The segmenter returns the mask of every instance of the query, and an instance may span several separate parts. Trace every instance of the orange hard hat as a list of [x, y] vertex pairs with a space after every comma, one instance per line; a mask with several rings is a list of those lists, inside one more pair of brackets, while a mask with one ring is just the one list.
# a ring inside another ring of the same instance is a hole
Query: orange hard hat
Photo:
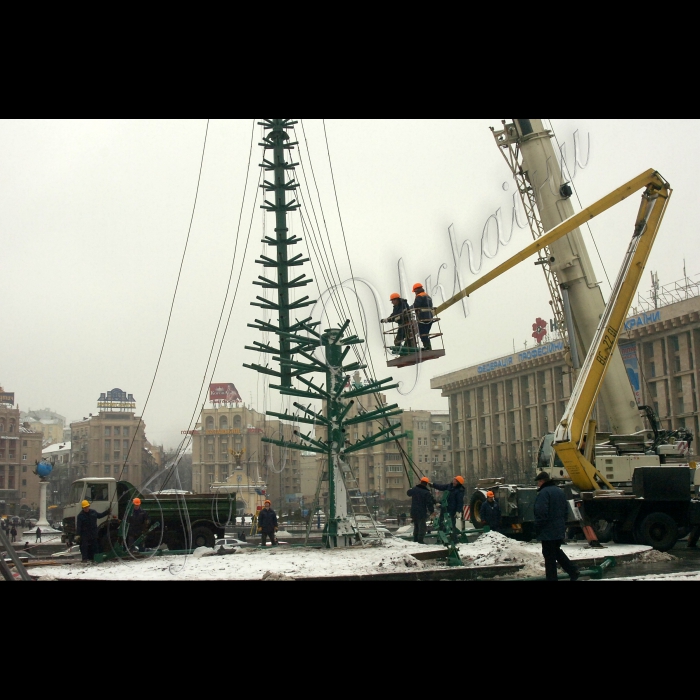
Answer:
[[400, 294], [395, 292], [390, 295], [390, 300], [396, 299], [400, 299]]
[[489, 490], [486, 495], [488, 496], [486, 497], [494, 497], [494, 492]]
[[460, 475], [458, 475], [454, 477], [459, 483], [463, 485], [464, 483], [464, 478]]
[[270, 504], [271, 506], [271, 502], [270, 500], [266, 500], [265, 499], [264, 504]]
[[138, 505], [139, 506], [141, 505], [141, 501], [140, 498], [136, 497], [138, 498], [134, 498], [132, 502], [133, 502], [134, 505]]
[[425, 483], [429, 483], [429, 478], [425, 476], [423, 476], [420, 480], [420, 481]]
[[415, 292], [419, 289], [422, 289], [423, 287], [422, 283], [415, 283], [412, 288], [412, 291]]

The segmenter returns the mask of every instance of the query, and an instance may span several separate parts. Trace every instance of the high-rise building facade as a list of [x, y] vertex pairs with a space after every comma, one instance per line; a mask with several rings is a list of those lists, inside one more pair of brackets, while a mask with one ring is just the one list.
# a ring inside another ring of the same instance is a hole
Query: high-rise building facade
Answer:
[[[448, 398], [452, 441], [452, 455], [456, 472], [462, 473], [471, 489], [479, 478], [504, 476], [511, 482], [529, 481], [533, 478], [540, 438], [555, 428], [564, 411], [574, 383], [572, 371], [565, 361], [563, 341], [554, 339], [537, 346], [431, 379], [431, 386]], [[653, 405], [664, 429], [686, 427], [698, 437], [698, 389], [700, 357], [700, 300], [697, 285], [675, 295], [656, 299], [657, 307], [646, 304], [635, 309], [627, 319], [619, 343], [624, 362], [639, 405]], [[609, 431], [609, 424], [600, 401], [594, 414], [601, 432]]]
[[39, 477], [33, 473], [37, 462], [41, 459], [43, 433], [33, 431], [28, 425], [21, 422], [19, 409], [14, 407], [14, 394], [6, 392], [0, 386], [0, 507], [1, 515], [21, 515], [28, 511], [36, 511], [39, 505]]

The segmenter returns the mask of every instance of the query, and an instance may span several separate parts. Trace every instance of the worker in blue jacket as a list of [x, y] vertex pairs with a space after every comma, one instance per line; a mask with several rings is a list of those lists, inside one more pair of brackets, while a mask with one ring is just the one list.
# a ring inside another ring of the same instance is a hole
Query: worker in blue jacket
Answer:
[[413, 285], [413, 291], [416, 295], [413, 308], [415, 310], [419, 333], [424, 349], [428, 351], [432, 349], [429, 335], [434, 316], [433, 303], [431, 298], [425, 291], [421, 283], [417, 283]]
[[[456, 527], [456, 520], [457, 514], [463, 512], [465, 491], [464, 484], [464, 478], [460, 475], [456, 475], [450, 484], [442, 484], [432, 483], [431, 486], [436, 490], [448, 492], [447, 499], [447, 515], [451, 518], [453, 538], [456, 540], [457, 536]], [[444, 522], [445, 511], [441, 509], [439, 524], [440, 528]]]
[[76, 537], [75, 541], [80, 545], [80, 549], [83, 562], [94, 561], [94, 556], [97, 552], [98, 548], [98, 531], [97, 520], [111, 514], [111, 507], [101, 513], [90, 508], [90, 504], [86, 499], [81, 502], [82, 511], [76, 516]]
[[572, 581], [579, 577], [578, 569], [560, 548], [565, 539], [568, 517], [568, 503], [564, 493], [549, 476], [546, 472], [541, 472], [536, 478], [539, 493], [534, 503], [535, 531], [536, 538], [541, 542], [543, 555], [545, 562], [545, 572], [547, 581], [557, 581], [557, 562], [561, 565], [562, 569], [567, 573]]
[[271, 507], [271, 500], [264, 500], [264, 506], [258, 516], [258, 531], [261, 535], [261, 545], [265, 547], [267, 537], [269, 537], [272, 546], [277, 546], [277, 540], [275, 534], [278, 529], [278, 523], [276, 513]]
[[395, 339], [393, 350], [398, 350], [404, 343], [406, 347], [411, 347], [415, 346], [415, 332], [411, 317], [409, 304], [407, 300], [402, 298], [399, 293], [395, 292], [390, 295], [390, 300], [392, 304], [392, 308], [391, 312], [387, 318], [381, 320], [382, 323], [397, 323], [399, 327]]
[[419, 543], [423, 544], [426, 531], [426, 520], [429, 516], [434, 515], [435, 507], [434, 499], [428, 487], [429, 481], [429, 477], [423, 476], [417, 486], [408, 490], [407, 495], [412, 498], [411, 511], [411, 516], [414, 526], [413, 541]]
[[489, 490], [487, 493], [487, 500], [481, 504], [479, 511], [480, 519], [482, 524], [488, 525], [491, 530], [498, 531], [501, 527], [502, 522], [501, 517], [501, 512], [499, 503], [495, 499], [495, 495], [493, 491]]

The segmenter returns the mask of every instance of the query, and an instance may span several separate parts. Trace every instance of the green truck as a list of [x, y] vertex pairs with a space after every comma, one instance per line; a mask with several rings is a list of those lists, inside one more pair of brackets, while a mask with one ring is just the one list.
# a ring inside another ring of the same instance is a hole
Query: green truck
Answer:
[[158, 547], [164, 543], [171, 550], [193, 549], [202, 546], [213, 547], [216, 539], [223, 538], [226, 524], [236, 513], [235, 493], [194, 495], [182, 492], [173, 492], [143, 495], [131, 483], [111, 478], [97, 478], [91, 477], [73, 481], [68, 504], [64, 508], [62, 541], [71, 543], [76, 536], [76, 518], [81, 509], [81, 502], [86, 499], [94, 510], [100, 513], [112, 508], [112, 515], [98, 520], [98, 541], [102, 551], [107, 553], [119, 540], [119, 526], [133, 498], [140, 497], [141, 506], [149, 515], [151, 522], [160, 524], [148, 533], [145, 543], [146, 547]]

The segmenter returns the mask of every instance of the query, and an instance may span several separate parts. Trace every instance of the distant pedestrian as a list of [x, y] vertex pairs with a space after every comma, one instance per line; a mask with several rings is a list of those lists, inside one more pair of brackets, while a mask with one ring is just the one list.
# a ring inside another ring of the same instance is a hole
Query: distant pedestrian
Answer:
[[494, 492], [489, 490], [487, 493], [487, 500], [481, 504], [479, 512], [481, 524], [488, 526], [490, 530], [497, 531], [501, 528], [501, 512], [499, 503], [495, 499]]
[[563, 491], [555, 483], [546, 472], [541, 472], [536, 478], [539, 493], [534, 503], [535, 531], [537, 539], [541, 541], [543, 555], [545, 562], [545, 572], [547, 581], [557, 581], [557, 562], [562, 568], [574, 582], [579, 576], [579, 570], [568, 558], [561, 548], [565, 538], [568, 515], [568, 503]]
[[28, 541], [26, 541], [24, 547], [23, 546], [24, 551], [29, 551], [30, 549], [30, 545]]
[[426, 532], [426, 519], [434, 514], [434, 499], [429, 489], [429, 478], [424, 476], [421, 479], [419, 484], [407, 491], [407, 495], [412, 498], [411, 510], [410, 512], [414, 527], [413, 534], [413, 541], [419, 543], [424, 544], [424, 539]]
[[455, 542], [457, 540], [456, 521], [457, 513], [462, 513], [463, 509], [465, 491], [464, 486], [464, 478], [460, 475], [456, 475], [450, 484], [441, 484], [433, 483], [432, 487], [440, 491], [448, 491], [446, 513], [441, 507], [440, 523], [441, 528], [446, 515], [450, 517], [452, 528], [452, 536]]
[[265, 499], [264, 507], [260, 512], [258, 516], [258, 531], [261, 535], [261, 546], [266, 546], [266, 541], [269, 536], [272, 546], [278, 545], [275, 533], [278, 529], [278, 523], [276, 513], [271, 507], [271, 501]]
[[13, 525], [10, 531], [11, 537], [11, 542], [13, 543], [16, 541], [17, 531], [16, 527]]
[[35, 543], [37, 542], [41, 543], [41, 538], [42, 532], [40, 528], [37, 525], [35, 533], [36, 534], [35, 539]]
[[83, 562], [94, 561], [94, 556], [97, 552], [97, 541], [98, 533], [97, 520], [111, 513], [111, 507], [101, 513], [90, 508], [90, 504], [86, 499], [81, 502], [82, 511], [76, 516], [76, 534], [75, 541], [79, 544]]

